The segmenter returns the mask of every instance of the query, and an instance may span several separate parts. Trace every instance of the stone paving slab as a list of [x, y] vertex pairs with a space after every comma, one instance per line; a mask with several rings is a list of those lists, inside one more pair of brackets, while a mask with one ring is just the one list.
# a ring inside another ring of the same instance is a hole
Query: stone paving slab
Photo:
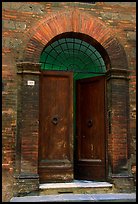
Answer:
[[9, 201], [12, 202], [106, 202], [121, 202], [136, 202], [136, 193], [106, 193], [104, 194], [62, 194], [54, 195], [36, 196], [30, 196], [18, 197], [14, 197]]
[[91, 195], [93, 196], [95, 200], [102, 201], [100, 200], [104, 201], [105, 199], [105, 201], [110, 200], [108, 201], [113, 200], [136, 200], [136, 193], [109, 193], [107, 194], [95, 194]]

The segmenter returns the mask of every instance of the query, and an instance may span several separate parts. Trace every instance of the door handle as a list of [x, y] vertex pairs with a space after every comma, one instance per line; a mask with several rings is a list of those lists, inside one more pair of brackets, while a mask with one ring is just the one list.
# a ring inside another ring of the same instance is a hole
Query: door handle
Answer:
[[90, 119], [89, 121], [88, 119], [87, 125], [89, 128], [92, 127], [93, 123], [92, 119]]
[[54, 116], [52, 119], [52, 123], [55, 125], [57, 125], [59, 121], [59, 117], [58, 116]]

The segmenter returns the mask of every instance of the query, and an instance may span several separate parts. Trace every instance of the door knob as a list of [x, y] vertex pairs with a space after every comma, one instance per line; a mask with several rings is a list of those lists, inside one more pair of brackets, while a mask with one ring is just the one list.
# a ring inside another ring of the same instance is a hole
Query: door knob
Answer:
[[57, 125], [59, 121], [59, 117], [58, 116], [54, 116], [52, 119], [52, 123], [55, 125]]
[[90, 119], [89, 121], [88, 119], [87, 125], [88, 127], [92, 127], [93, 123], [92, 119]]

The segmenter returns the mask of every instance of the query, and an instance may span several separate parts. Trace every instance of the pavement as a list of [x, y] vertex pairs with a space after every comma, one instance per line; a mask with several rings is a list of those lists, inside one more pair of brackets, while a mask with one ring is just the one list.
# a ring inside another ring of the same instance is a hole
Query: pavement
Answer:
[[136, 193], [115, 193], [91, 194], [78, 194], [67, 193], [63, 194], [51, 195], [33, 196], [15, 197], [14, 197], [9, 201], [12, 202], [136, 202]]

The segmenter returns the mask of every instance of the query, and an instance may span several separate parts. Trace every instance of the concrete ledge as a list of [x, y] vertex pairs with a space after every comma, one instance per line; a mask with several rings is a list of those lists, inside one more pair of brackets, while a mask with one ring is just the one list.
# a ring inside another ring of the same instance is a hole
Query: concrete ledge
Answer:
[[37, 196], [32, 196], [18, 197], [14, 197], [9, 201], [12, 202], [66, 202], [64, 201], [69, 202], [104, 202], [104, 201], [109, 202], [129, 202], [136, 202], [136, 193], [129, 193], [131, 194], [123, 193], [107, 193], [105, 194], [63, 194], [55, 195]]

